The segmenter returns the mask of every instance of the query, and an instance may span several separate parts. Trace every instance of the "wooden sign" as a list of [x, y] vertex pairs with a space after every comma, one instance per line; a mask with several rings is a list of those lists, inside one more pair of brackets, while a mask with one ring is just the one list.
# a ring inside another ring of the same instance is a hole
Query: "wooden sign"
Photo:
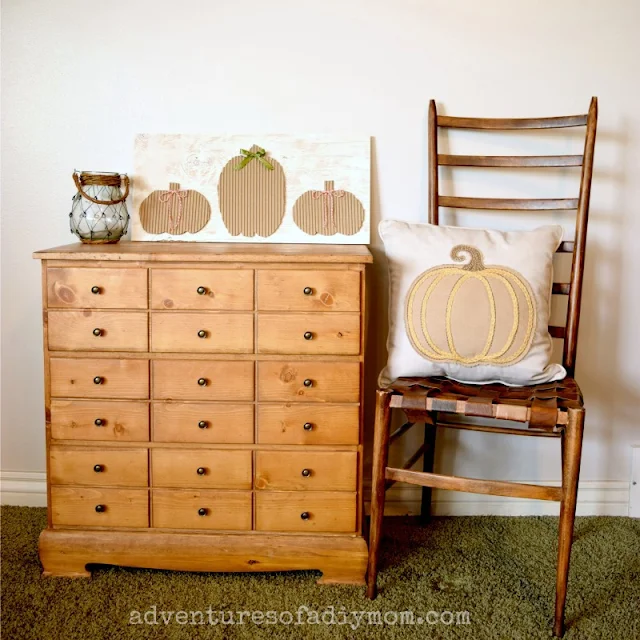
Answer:
[[370, 137], [315, 135], [304, 136], [264, 134], [251, 136], [239, 135], [224, 136], [179, 134], [140, 134], [135, 139], [133, 189], [132, 240], [160, 241], [305, 243], [368, 244], [370, 240]]

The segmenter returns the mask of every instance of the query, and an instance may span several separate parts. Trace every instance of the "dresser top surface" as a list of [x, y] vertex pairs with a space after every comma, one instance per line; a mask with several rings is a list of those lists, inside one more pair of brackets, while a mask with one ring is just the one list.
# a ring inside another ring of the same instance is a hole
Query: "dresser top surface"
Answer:
[[290, 244], [222, 243], [160, 242], [143, 242], [125, 241], [120, 243], [95, 245], [79, 243], [75, 243], [38, 251], [32, 255], [36, 259], [98, 261], [199, 262], [244, 262], [267, 263], [370, 263], [374, 260], [366, 245]]

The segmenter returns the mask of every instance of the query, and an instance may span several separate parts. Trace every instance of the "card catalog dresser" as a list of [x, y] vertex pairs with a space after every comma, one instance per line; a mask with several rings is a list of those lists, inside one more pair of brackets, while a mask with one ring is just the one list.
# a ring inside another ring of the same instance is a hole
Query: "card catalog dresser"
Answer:
[[323, 583], [363, 583], [368, 553], [362, 534], [362, 384], [365, 319], [365, 267], [373, 258], [364, 246], [153, 243], [124, 242], [116, 245], [71, 245], [38, 252], [35, 257], [42, 260], [48, 501], [48, 527], [40, 536], [40, 556], [45, 575], [88, 576], [87, 563], [180, 570], [231, 571], [321, 570]]

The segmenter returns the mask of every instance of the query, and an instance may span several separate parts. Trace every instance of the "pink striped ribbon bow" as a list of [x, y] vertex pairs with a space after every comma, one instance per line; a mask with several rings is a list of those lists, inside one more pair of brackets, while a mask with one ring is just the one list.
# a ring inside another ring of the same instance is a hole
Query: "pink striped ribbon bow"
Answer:
[[322, 196], [324, 198], [323, 217], [323, 229], [329, 230], [329, 223], [335, 228], [335, 204], [334, 197], [342, 197], [346, 194], [344, 190], [338, 190], [328, 189], [330, 190], [318, 191], [313, 191], [312, 194], [313, 199], [318, 199]]
[[[168, 212], [169, 220], [169, 230], [172, 234], [179, 226], [181, 221], [183, 210], [183, 200], [188, 196], [188, 191], [179, 189], [170, 189], [160, 194], [159, 199], [161, 203], [169, 203], [169, 208]], [[173, 212], [173, 202], [177, 199], [178, 205], [178, 214], [174, 223]]]

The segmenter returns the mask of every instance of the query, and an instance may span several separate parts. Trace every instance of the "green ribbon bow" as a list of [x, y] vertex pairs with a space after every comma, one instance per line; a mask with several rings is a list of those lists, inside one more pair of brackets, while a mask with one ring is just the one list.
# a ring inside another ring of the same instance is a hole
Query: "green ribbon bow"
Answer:
[[250, 163], [253, 159], [257, 159], [266, 169], [270, 170], [274, 170], [274, 166], [266, 159], [263, 157], [266, 155], [266, 151], [262, 148], [258, 148], [258, 150], [254, 152], [243, 149], [241, 149], [241, 154], [245, 156], [240, 163], [233, 168], [237, 171], [242, 169]]

